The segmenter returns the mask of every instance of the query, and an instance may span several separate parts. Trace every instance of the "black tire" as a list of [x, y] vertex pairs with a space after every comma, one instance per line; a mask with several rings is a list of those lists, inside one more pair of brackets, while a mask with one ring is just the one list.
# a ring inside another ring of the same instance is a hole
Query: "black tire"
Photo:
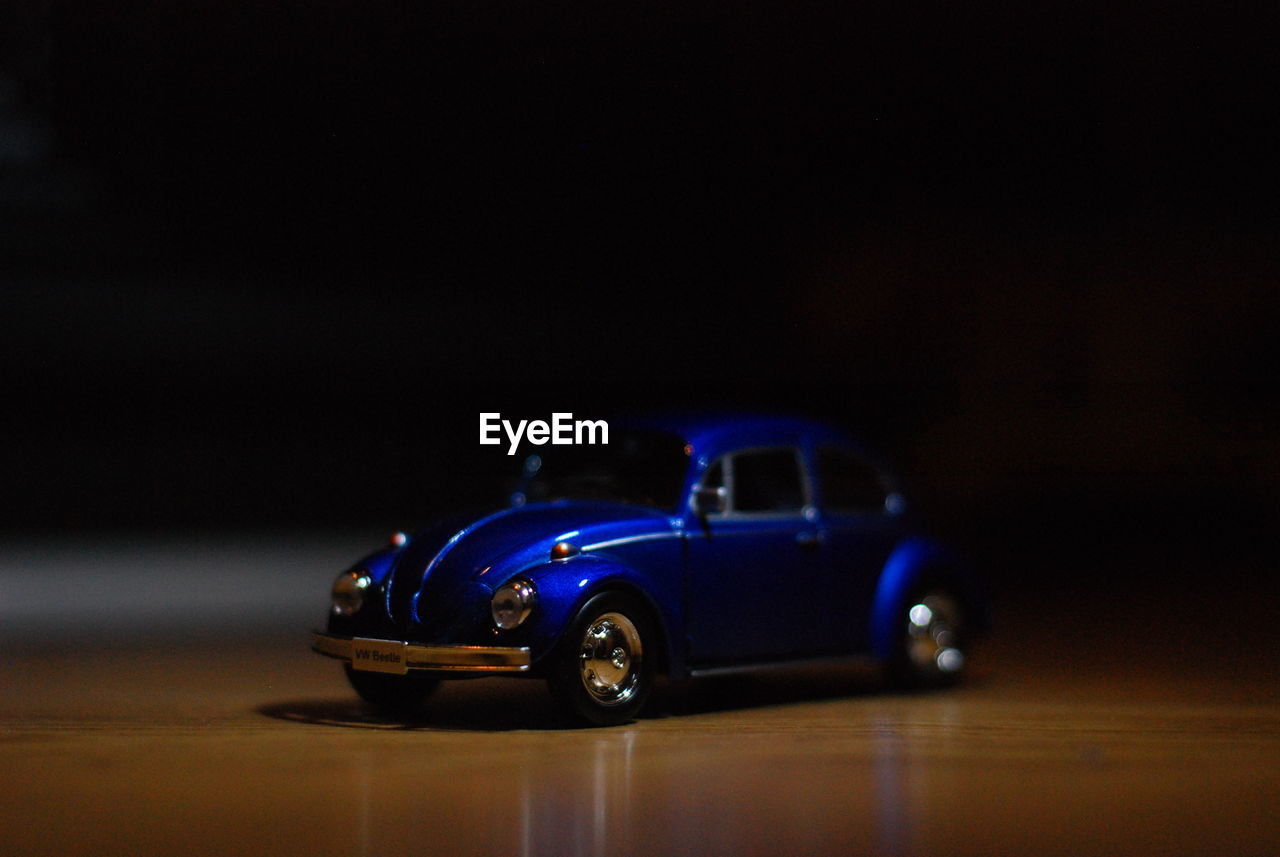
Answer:
[[380, 713], [402, 716], [413, 714], [420, 710], [424, 702], [439, 686], [439, 680], [422, 673], [410, 672], [404, 676], [355, 670], [348, 664], [344, 668], [347, 679], [358, 695]]
[[648, 611], [637, 598], [620, 592], [604, 592], [593, 597], [581, 608], [553, 654], [548, 682], [552, 695], [563, 715], [575, 725], [612, 726], [632, 721], [645, 703], [653, 687], [658, 655], [658, 634]]
[[972, 630], [964, 600], [956, 594], [954, 589], [942, 583], [920, 585], [900, 604], [896, 618], [897, 626], [895, 648], [888, 664], [889, 680], [896, 686], [909, 689], [930, 689], [953, 685], [962, 677], [966, 667]]

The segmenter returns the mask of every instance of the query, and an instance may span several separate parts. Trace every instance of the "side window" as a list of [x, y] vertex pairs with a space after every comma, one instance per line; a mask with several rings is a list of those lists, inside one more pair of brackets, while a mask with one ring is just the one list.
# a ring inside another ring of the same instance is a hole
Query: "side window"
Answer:
[[703, 488], [716, 488], [725, 487], [724, 472], [723, 463], [724, 459], [718, 459], [705, 471], [700, 483]]
[[881, 480], [873, 468], [852, 454], [836, 448], [823, 447], [818, 450], [818, 467], [825, 507], [828, 511], [850, 513], [878, 513], [884, 511], [887, 491]]
[[702, 506], [708, 516], [718, 517], [728, 514], [726, 476], [727, 470], [726, 459], [722, 458], [713, 462], [704, 473], [700, 480], [696, 490], [700, 493], [710, 489], [718, 489], [721, 498], [725, 498], [717, 502], [711, 499]]
[[797, 453], [790, 448], [739, 453], [732, 457], [732, 510], [739, 513], [780, 512], [799, 512], [805, 504], [804, 488]]

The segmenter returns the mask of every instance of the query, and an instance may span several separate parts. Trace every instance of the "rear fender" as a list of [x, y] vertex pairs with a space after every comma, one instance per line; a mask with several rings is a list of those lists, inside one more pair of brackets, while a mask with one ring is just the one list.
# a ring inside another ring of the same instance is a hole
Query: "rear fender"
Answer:
[[912, 538], [901, 543], [894, 551], [884, 566], [874, 597], [870, 624], [871, 650], [877, 658], [888, 659], [893, 653], [900, 630], [900, 613], [906, 600], [913, 590], [926, 582], [945, 585], [959, 598], [972, 617], [975, 630], [983, 630], [987, 624], [985, 603], [972, 576], [958, 559], [939, 545], [924, 538]]

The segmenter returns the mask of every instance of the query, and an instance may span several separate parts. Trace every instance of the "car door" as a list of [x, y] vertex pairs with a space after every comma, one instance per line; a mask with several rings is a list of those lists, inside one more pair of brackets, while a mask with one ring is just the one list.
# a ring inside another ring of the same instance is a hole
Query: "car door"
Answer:
[[694, 520], [688, 528], [689, 653], [693, 666], [710, 666], [817, 654], [834, 643], [828, 620], [818, 608], [829, 596], [823, 579], [829, 567], [823, 558], [823, 534], [811, 501], [812, 490], [803, 455], [797, 446], [746, 448], [715, 460], [705, 472], [700, 487], [725, 487], [727, 504], [723, 512]]
[[872, 602], [881, 573], [892, 551], [905, 534], [905, 525], [900, 514], [903, 502], [887, 476], [851, 450], [835, 446], [819, 446], [815, 456], [821, 518], [825, 540], [824, 554], [833, 591], [841, 592], [843, 645], [854, 650], [865, 648]]

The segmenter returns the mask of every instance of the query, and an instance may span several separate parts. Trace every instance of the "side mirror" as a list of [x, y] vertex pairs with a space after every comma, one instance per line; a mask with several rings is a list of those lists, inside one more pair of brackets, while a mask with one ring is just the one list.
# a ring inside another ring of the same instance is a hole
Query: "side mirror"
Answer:
[[691, 499], [691, 507], [695, 514], [704, 518], [710, 515], [723, 514], [727, 506], [727, 491], [724, 486], [716, 487], [703, 487], [696, 490]]

